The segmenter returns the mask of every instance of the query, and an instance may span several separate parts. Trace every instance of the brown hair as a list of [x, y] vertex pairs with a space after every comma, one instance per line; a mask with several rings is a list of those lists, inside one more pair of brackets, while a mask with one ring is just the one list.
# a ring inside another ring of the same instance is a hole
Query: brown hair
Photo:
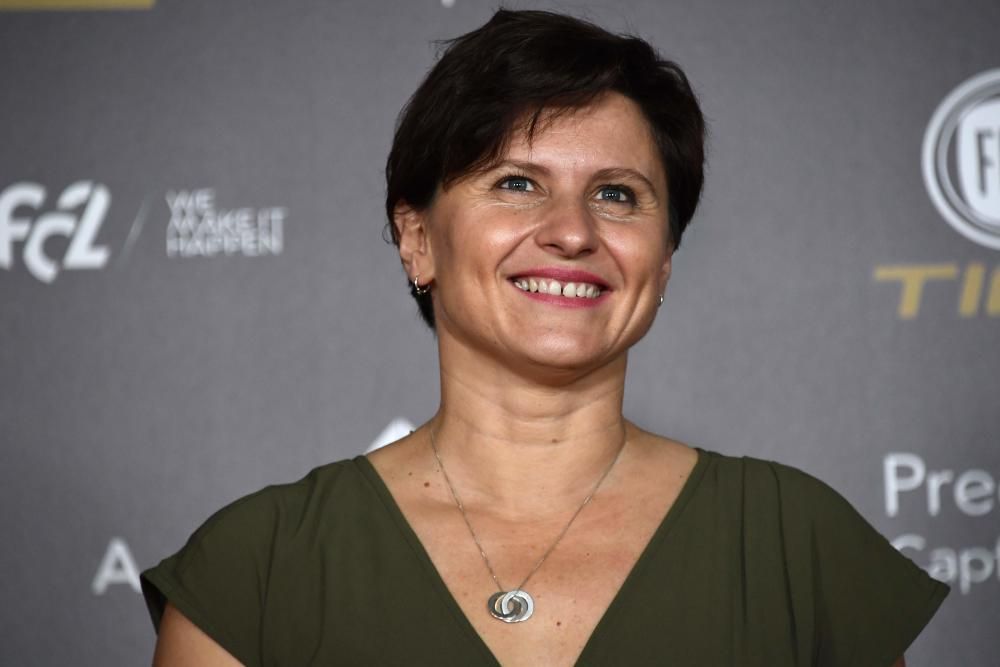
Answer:
[[[439, 186], [446, 186], [463, 175], [486, 167], [503, 156], [515, 123], [527, 117], [529, 139], [543, 110], [582, 108], [607, 90], [623, 94], [638, 104], [650, 125], [668, 180], [670, 240], [676, 250], [696, 208], [703, 188], [705, 120], [685, 74], [674, 62], [663, 59], [648, 43], [638, 37], [613, 34], [589, 22], [552, 12], [499, 10], [484, 26], [445, 43], [446, 50], [401, 111], [386, 166], [388, 234], [398, 246], [399, 238], [392, 216], [400, 201], [419, 210], [429, 206]], [[426, 324], [435, 327], [430, 293], [419, 294], [410, 286]]]

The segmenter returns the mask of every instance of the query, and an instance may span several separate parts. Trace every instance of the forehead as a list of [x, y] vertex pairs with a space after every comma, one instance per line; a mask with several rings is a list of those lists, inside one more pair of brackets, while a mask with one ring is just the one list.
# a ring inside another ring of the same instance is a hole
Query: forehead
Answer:
[[605, 93], [586, 106], [576, 108], [543, 109], [538, 115], [533, 131], [529, 131], [532, 116], [527, 116], [515, 125], [501, 159], [533, 162], [553, 169], [590, 170], [612, 168], [630, 168], [641, 172], [654, 183], [665, 183], [665, 172], [652, 129], [641, 109], [634, 101], [618, 93]]

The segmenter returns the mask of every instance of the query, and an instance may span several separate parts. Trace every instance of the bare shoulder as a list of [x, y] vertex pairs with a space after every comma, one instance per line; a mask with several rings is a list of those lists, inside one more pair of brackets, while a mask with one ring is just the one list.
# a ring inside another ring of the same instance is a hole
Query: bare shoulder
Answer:
[[417, 431], [414, 431], [402, 438], [368, 453], [366, 457], [379, 472], [389, 473], [405, 467], [414, 457]]
[[697, 463], [699, 454], [696, 449], [682, 442], [649, 432], [629, 423], [629, 446], [633, 448], [633, 454], [645, 469], [651, 471], [658, 476], [665, 473], [682, 481], [688, 477]]
[[433, 471], [428, 452], [420, 447], [419, 431], [415, 431], [407, 436], [367, 454], [367, 458], [385, 484], [400, 501], [399, 494], [418, 491], [420, 486]]
[[206, 667], [239, 667], [243, 665], [172, 605], [168, 603], [161, 620], [153, 661], [153, 667], [195, 666]]

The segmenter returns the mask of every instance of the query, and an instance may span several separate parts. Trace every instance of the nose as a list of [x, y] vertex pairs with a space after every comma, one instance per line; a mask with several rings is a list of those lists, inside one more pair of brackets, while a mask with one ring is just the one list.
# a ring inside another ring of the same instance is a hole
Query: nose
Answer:
[[585, 202], [568, 197], [561, 200], [553, 201], [544, 213], [544, 219], [536, 234], [536, 242], [547, 251], [562, 257], [571, 258], [588, 255], [596, 250], [598, 242], [598, 234], [592, 214]]

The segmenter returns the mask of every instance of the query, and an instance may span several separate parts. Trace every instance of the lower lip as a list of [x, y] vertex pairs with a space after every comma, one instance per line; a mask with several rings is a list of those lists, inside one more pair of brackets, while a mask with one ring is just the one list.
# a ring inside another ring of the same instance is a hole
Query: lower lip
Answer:
[[512, 288], [529, 298], [538, 301], [566, 308], [590, 308], [598, 306], [609, 296], [610, 292], [606, 290], [601, 292], [599, 296], [593, 298], [581, 297], [566, 297], [559, 295], [547, 294], [522, 290], [511, 283]]

